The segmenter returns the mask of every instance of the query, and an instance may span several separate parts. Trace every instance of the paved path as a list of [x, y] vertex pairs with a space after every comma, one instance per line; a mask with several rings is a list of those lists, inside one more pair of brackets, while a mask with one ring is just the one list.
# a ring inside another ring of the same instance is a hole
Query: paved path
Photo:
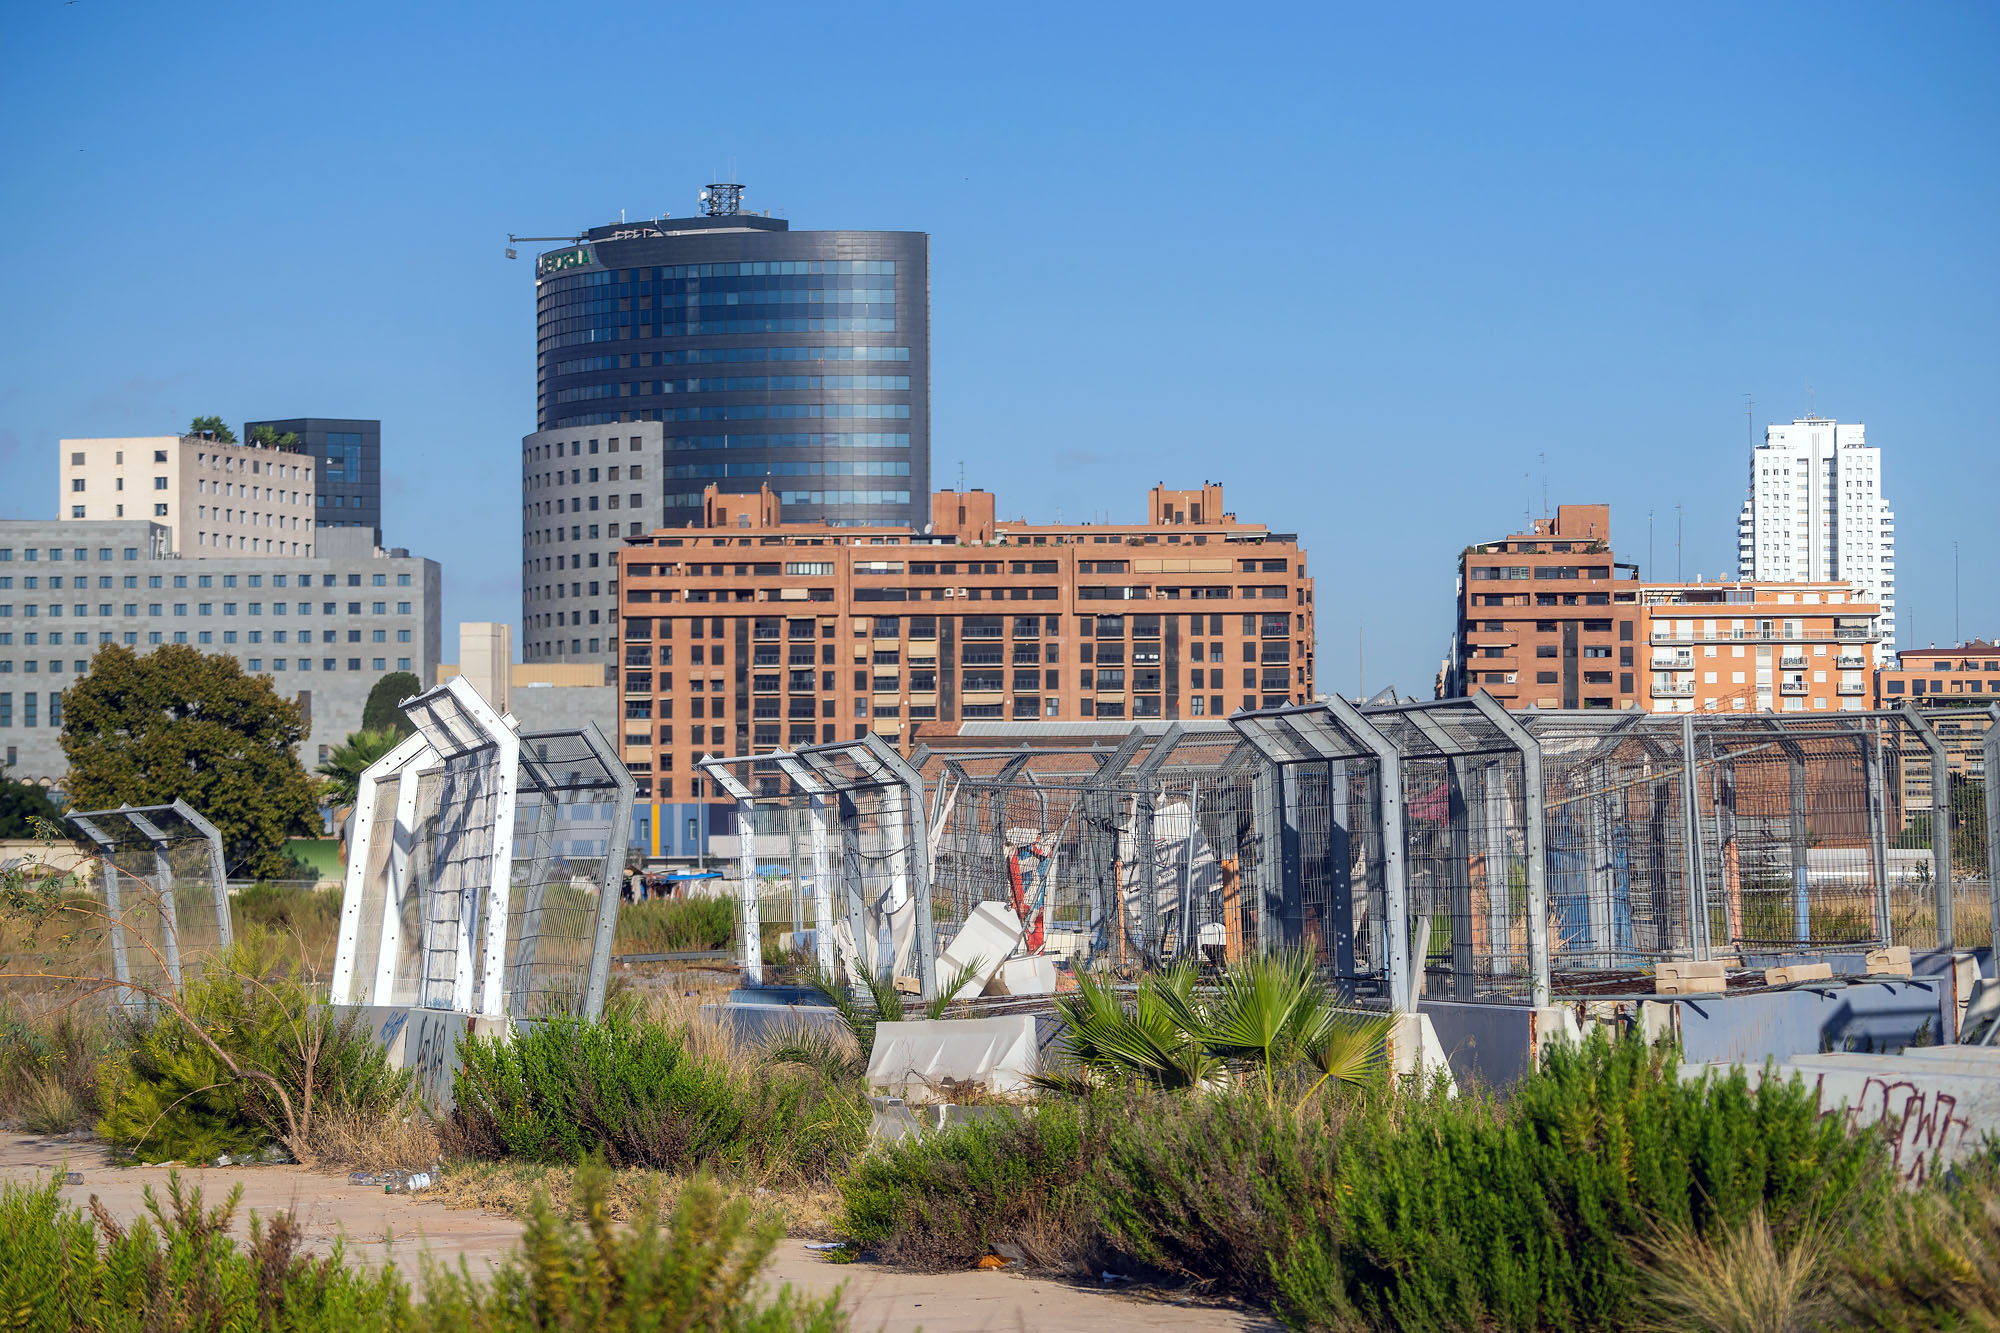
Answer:
[[[1128, 1290], [1093, 1288], [999, 1272], [910, 1273], [867, 1264], [834, 1265], [796, 1239], [782, 1242], [765, 1276], [806, 1293], [823, 1294], [843, 1285], [856, 1330], [884, 1329], [892, 1333], [999, 1333], [1003, 1330], [1034, 1330], [1039, 1333], [1096, 1333], [1119, 1328], [1165, 1329], [1181, 1333], [1229, 1333], [1278, 1327], [1239, 1309], [1175, 1303]], [[235, 1223], [239, 1237], [247, 1233], [249, 1215], [290, 1209], [300, 1218], [311, 1251], [325, 1254], [344, 1235], [351, 1260], [371, 1264], [393, 1261], [415, 1280], [421, 1252], [454, 1266], [462, 1256], [477, 1276], [510, 1252], [522, 1228], [513, 1217], [449, 1208], [420, 1196], [390, 1195], [301, 1167], [262, 1165], [238, 1168], [180, 1167], [183, 1184], [200, 1188], [206, 1204], [220, 1203], [239, 1182], [245, 1191]], [[65, 1198], [83, 1207], [93, 1195], [121, 1221], [144, 1213], [143, 1191], [149, 1184], [164, 1203], [168, 1168], [112, 1166], [102, 1145], [0, 1133], [0, 1179], [42, 1184], [55, 1169], [80, 1171], [83, 1183], [62, 1187]]]

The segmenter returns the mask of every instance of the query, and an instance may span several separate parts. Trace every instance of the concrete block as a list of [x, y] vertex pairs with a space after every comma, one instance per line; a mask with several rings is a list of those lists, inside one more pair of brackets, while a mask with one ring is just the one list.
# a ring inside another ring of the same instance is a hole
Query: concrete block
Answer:
[[974, 1085], [994, 1093], [1022, 1092], [1029, 1087], [1028, 1079], [1038, 1068], [1037, 1024], [1033, 1014], [974, 1019], [896, 1021], [879, 1023], [866, 1077], [870, 1091], [898, 1097], [949, 1101], [963, 1085]]
[[968, 965], [977, 964], [969, 992], [981, 994], [1004, 962], [1014, 953], [1024, 934], [1023, 924], [1010, 908], [998, 902], [984, 902], [969, 913], [964, 924], [940, 956], [937, 970], [940, 983], [946, 983]]
[[1393, 1015], [1386, 1045], [1390, 1070], [1398, 1079], [1416, 1079], [1426, 1084], [1440, 1073], [1446, 1079], [1450, 1095], [1455, 1096], [1458, 1088], [1447, 1057], [1429, 1014], [1404, 1012]]
[[1830, 980], [1832, 976], [1831, 964], [1821, 962], [1793, 964], [1765, 969], [1766, 985], [1777, 986], [1816, 980]]
[[1011, 996], [1050, 995], [1055, 994], [1057, 982], [1057, 961], [1053, 955], [1043, 954], [1010, 959], [1003, 963], [983, 992], [988, 995]]
[[1889, 946], [1868, 951], [1864, 963], [1866, 973], [1871, 976], [1888, 975], [1909, 977], [1913, 975], [1909, 946]]
[[1726, 972], [1721, 962], [1663, 961], [1657, 965], [1655, 976], [1655, 994], [1719, 993], [1726, 990]]

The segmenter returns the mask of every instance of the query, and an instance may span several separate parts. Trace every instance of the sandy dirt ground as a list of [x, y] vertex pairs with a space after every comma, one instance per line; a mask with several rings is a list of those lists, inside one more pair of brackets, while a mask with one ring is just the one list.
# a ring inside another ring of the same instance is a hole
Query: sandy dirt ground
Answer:
[[[911, 1274], [862, 1263], [836, 1266], [801, 1241], [782, 1242], [766, 1274], [770, 1281], [819, 1295], [841, 1286], [856, 1329], [945, 1333], [1009, 1330], [1094, 1333], [1110, 1328], [1143, 1328], [1195, 1333], [1274, 1329], [1278, 1326], [1236, 1308], [1187, 1303], [1123, 1287], [1095, 1288], [999, 1272]], [[325, 1253], [344, 1236], [350, 1260], [372, 1265], [391, 1261], [415, 1278], [422, 1253], [454, 1266], [463, 1259], [475, 1275], [482, 1275], [511, 1250], [522, 1229], [513, 1217], [449, 1208], [420, 1196], [393, 1195], [296, 1166], [259, 1165], [239, 1168], [181, 1167], [183, 1186], [198, 1187], [208, 1204], [220, 1203], [238, 1183], [244, 1192], [236, 1223], [239, 1236], [246, 1233], [250, 1215], [290, 1209], [301, 1219], [314, 1252]], [[83, 1181], [62, 1187], [64, 1197], [82, 1207], [95, 1195], [112, 1216], [126, 1221], [144, 1214], [147, 1186], [165, 1203], [168, 1168], [113, 1166], [100, 1144], [0, 1133], [0, 1179], [43, 1184], [53, 1170], [80, 1171]]]

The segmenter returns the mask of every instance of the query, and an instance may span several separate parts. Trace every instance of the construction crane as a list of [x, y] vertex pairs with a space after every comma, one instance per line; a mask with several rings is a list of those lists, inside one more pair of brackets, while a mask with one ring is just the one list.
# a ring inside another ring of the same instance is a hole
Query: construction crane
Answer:
[[551, 236], [519, 236], [509, 233], [508, 238], [508, 245], [505, 252], [506, 258], [511, 259], [519, 258], [515, 246], [522, 243], [532, 243], [558, 241], [574, 244], [580, 243], [583, 239], [583, 235]]

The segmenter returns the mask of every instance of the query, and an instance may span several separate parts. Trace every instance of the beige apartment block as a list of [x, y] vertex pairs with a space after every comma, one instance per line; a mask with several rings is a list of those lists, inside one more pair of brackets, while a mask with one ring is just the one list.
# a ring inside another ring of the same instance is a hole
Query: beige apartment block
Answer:
[[1873, 707], [1874, 658], [1883, 610], [1845, 581], [1737, 581], [1637, 584], [1649, 660], [1651, 712], [1732, 711], [1779, 712], [1858, 711]]
[[143, 519], [172, 529], [172, 548], [188, 559], [257, 554], [306, 557], [313, 555], [315, 504], [314, 458], [308, 454], [190, 436], [61, 439], [59, 515], [69, 520]]

